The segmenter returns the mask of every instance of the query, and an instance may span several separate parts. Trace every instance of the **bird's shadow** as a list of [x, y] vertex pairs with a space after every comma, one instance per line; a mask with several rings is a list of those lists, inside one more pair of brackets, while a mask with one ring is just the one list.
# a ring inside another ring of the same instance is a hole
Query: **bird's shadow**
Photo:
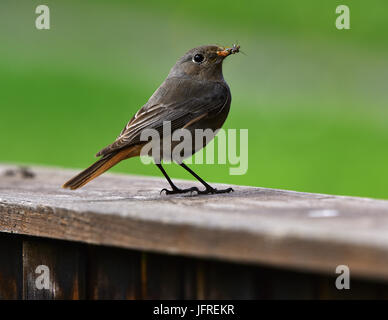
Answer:
[[231, 193], [217, 194], [198, 194], [194, 192], [191, 194], [184, 194], [168, 195], [158, 194], [154, 196], [149, 196], [135, 195], [126, 197], [122, 197], [101, 199], [84, 199], [78, 201], [80, 202], [91, 202], [95, 203], [108, 202], [124, 202], [128, 201], [133, 202], [144, 202], [165, 201], [170, 202], [177, 199], [181, 199], [200, 200], [216, 198], [221, 197], [233, 197], [238, 195], [238, 192], [235, 191]]

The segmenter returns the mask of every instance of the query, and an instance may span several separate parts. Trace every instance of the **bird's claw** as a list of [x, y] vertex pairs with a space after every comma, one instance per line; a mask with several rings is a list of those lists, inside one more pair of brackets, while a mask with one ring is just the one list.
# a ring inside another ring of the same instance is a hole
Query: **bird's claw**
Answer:
[[161, 195], [164, 191], [166, 195], [179, 194], [183, 194], [188, 193], [197, 192], [198, 195], [217, 194], [227, 193], [234, 192], [233, 188], [230, 188], [218, 190], [218, 189], [210, 187], [205, 189], [206, 190], [201, 191], [196, 187], [190, 187], [192, 188], [182, 189], [177, 188], [172, 190], [169, 190], [165, 188], [160, 191]]
[[175, 188], [177, 189], [169, 190], [165, 188], [160, 191], [160, 193], [161, 195], [164, 191], [166, 195], [177, 194], [182, 194], [196, 192], [199, 194], [200, 191], [199, 190], [197, 187], [190, 187], [192, 188], [183, 189]]
[[216, 194], [227, 193], [234, 192], [233, 188], [229, 187], [231, 188], [223, 189], [219, 190], [215, 188], [210, 188], [212, 187], [208, 188], [207, 188], [203, 191], [199, 191], [198, 194]]

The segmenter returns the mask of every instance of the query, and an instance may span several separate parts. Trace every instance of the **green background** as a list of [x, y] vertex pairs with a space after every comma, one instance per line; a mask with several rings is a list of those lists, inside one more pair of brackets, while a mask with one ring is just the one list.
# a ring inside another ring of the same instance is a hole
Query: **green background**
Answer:
[[[192, 167], [202, 176], [210, 181], [314, 192], [388, 198], [388, 1], [315, 1], [307, 0], [251, 1], [103, 1], [19, 1], [0, 0], [0, 104], [1, 112], [0, 141], [0, 161], [82, 168], [94, 161], [94, 154], [115, 139], [124, 125], [160, 84], [177, 59], [187, 50], [202, 44], [230, 45], [238, 41], [244, 53], [228, 58], [224, 65], [224, 77], [231, 87], [233, 98], [231, 112], [224, 128], [249, 129], [249, 170], [245, 176], [230, 176], [228, 165], [197, 165]], [[119, 164], [112, 171], [146, 175], [161, 175], [155, 166], [143, 165], [137, 157]], [[340, 4], [349, 4], [351, 15], [351, 30], [336, 30], [335, 25], [335, 7]], [[47, 4], [51, 11], [51, 30], [35, 30], [35, 7], [40, 4]], [[176, 165], [167, 165], [167, 170], [173, 177], [190, 179], [189, 175]]]

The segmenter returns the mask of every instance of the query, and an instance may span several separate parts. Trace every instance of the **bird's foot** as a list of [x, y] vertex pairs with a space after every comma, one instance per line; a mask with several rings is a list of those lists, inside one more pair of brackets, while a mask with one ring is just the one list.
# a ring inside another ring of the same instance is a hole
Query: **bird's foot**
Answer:
[[215, 188], [209, 187], [203, 191], [199, 191], [198, 194], [216, 194], [227, 193], [234, 192], [233, 188], [231, 188], [223, 189], [219, 190]]
[[192, 187], [190, 188], [184, 189], [174, 188], [171, 190], [169, 190], [165, 188], [160, 191], [160, 193], [161, 195], [164, 191], [166, 195], [178, 194], [182, 194], [196, 192], [199, 194], [200, 191], [199, 190], [197, 187]]

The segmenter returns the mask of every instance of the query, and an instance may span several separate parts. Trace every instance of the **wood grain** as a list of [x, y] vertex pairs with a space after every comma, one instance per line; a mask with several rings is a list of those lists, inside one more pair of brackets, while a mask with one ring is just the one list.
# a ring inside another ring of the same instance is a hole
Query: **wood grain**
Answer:
[[179, 257], [168, 255], [164, 255], [145, 253], [143, 255], [143, 272], [145, 272], [144, 279], [145, 290], [143, 290], [143, 299], [160, 299], [164, 300], [181, 299], [192, 299], [195, 295], [194, 283], [195, 279], [195, 274], [190, 267], [193, 263], [191, 259], [187, 259], [183, 257]]
[[244, 300], [249, 299], [258, 299], [256, 284], [256, 271], [254, 267], [229, 263], [228, 264], [212, 261], [198, 261], [197, 265], [198, 297], [200, 299], [220, 300], [227, 299], [240, 299]]
[[0, 300], [13, 300], [22, 298], [22, 239], [16, 239], [12, 235], [4, 234], [0, 234]]
[[[105, 174], [80, 190], [72, 191], [61, 189], [61, 185], [77, 171], [34, 167], [29, 169], [33, 174], [27, 178], [22, 175], [6, 175], [2, 173], [15, 167], [2, 165], [0, 169], [0, 232], [11, 232], [29, 235], [155, 252], [193, 256], [245, 263], [273, 266], [333, 274], [337, 265], [343, 264], [349, 266], [355, 276], [388, 280], [388, 201], [295, 192], [260, 188], [233, 186], [236, 191], [232, 194], [201, 196], [160, 196], [159, 191], [167, 184], [162, 179]], [[177, 184], [186, 187], [197, 183], [178, 180]]]
[[129, 300], [140, 299], [141, 295], [141, 253], [121, 249], [113, 248], [91, 246], [89, 249], [88, 262], [88, 268], [86, 273], [88, 285], [87, 284], [88, 299], [97, 300], [102, 300], [106, 299], [115, 300]]
[[[77, 244], [57, 241], [49, 241], [45, 239], [34, 239], [30, 238], [23, 241], [23, 299], [36, 300], [69, 299], [76, 300], [85, 298], [85, 254]], [[49, 288], [38, 288], [36, 284], [36, 280], [43, 272], [37, 273], [37, 266], [47, 266], [49, 273]]]

